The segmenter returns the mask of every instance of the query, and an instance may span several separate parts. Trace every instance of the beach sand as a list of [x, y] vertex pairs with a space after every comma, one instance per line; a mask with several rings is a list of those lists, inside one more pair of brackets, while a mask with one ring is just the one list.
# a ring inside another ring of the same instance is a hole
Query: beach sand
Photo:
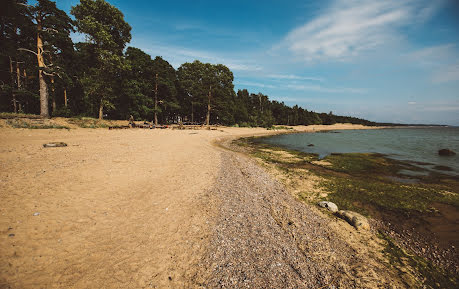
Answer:
[[[184, 288], [204, 286], [208, 284], [230, 287], [248, 283], [221, 282], [232, 276], [220, 276], [222, 271], [216, 269], [228, 260], [215, 247], [223, 237], [227, 240], [236, 239], [249, 242], [250, 234], [234, 235], [236, 231], [217, 231], [231, 224], [222, 224], [222, 212], [226, 213], [246, 201], [237, 199], [227, 200], [231, 193], [232, 184], [239, 184], [239, 177], [257, 178], [256, 173], [248, 177], [229, 171], [235, 166], [242, 166], [250, 160], [233, 160], [238, 154], [221, 148], [217, 143], [243, 136], [270, 134], [284, 131], [270, 131], [260, 128], [229, 128], [219, 127], [215, 130], [130, 129], [126, 130], [88, 129], [59, 130], [55, 129], [17, 129], [2, 127], [0, 133], [0, 288]], [[315, 278], [323, 273], [289, 266], [290, 271], [282, 275], [281, 283], [269, 283], [275, 275], [268, 276], [269, 271], [246, 276], [260, 281], [252, 280], [252, 284], [309, 284], [298, 279], [300, 272], [310, 272]], [[294, 127], [296, 131], [316, 131], [322, 129], [367, 129], [360, 125], [338, 124], [331, 126]], [[43, 143], [64, 141], [68, 147], [44, 148]], [[247, 215], [248, 221], [239, 224], [246, 229], [256, 220]], [[233, 271], [235, 282], [245, 282], [239, 271]], [[331, 282], [332, 274], [325, 274], [322, 282]], [[264, 255], [256, 255], [255, 259], [243, 259], [255, 262]], [[314, 262], [303, 256], [302, 263]], [[282, 245], [283, 236], [277, 242], [276, 246]], [[224, 195], [218, 189], [225, 186]], [[243, 245], [246, 251], [253, 247]], [[329, 242], [340, 244], [338, 239]], [[296, 279], [288, 280], [294, 274]], [[216, 257], [217, 250], [222, 255]]]

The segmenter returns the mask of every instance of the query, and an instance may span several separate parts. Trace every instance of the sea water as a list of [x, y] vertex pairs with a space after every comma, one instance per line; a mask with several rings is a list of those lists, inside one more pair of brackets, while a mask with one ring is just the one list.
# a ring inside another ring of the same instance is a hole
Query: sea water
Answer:
[[[459, 175], [459, 127], [423, 127], [421, 128], [395, 128], [363, 130], [339, 130], [323, 132], [290, 134], [278, 135], [261, 139], [261, 142], [284, 147], [295, 150], [317, 154], [322, 158], [332, 153], [378, 153], [383, 154], [390, 158], [401, 160], [416, 162], [421, 166], [427, 169], [434, 170], [436, 166], [445, 166], [451, 168], [452, 171], [442, 171], [442, 172], [455, 175]], [[454, 156], [439, 156], [438, 150], [445, 148], [451, 149], [458, 154]]]

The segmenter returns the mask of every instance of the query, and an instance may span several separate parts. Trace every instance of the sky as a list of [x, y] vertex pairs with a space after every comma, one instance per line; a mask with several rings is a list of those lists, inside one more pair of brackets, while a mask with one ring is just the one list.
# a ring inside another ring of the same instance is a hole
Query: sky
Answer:
[[[220, 1], [197, 0], [191, 1], [107, 0], [123, 12], [125, 19], [132, 27], [132, 39], [129, 46], [137, 47], [154, 57], [161, 56], [177, 69], [183, 63], [198, 60], [215, 64], [221, 63], [233, 70], [235, 89], [247, 89], [254, 94], [260, 92], [275, 100], [282, 101], [289, 105], [297, 104], [309, 110], [354, 116], [381, 122], [439, 124], [459, 125], [459, 0], [324, 0], [320, 1], [270, 0], [258, 1], [242, 0]], [[58, 7], [69, 13], [70, 7], [78, 4], [79, 0], [56, 0]], [[81, 35], [74, 34], [74, 40], [82, 40]]]

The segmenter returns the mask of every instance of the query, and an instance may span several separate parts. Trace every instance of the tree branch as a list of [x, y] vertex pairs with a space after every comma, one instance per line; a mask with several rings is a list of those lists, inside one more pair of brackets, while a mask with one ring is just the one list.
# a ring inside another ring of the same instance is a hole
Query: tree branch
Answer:
[[37, 53], [31, 50], [23, 48], [19, 48], [16, 50], [26, 51], [32, 53], [36, 55], [39, 55]]

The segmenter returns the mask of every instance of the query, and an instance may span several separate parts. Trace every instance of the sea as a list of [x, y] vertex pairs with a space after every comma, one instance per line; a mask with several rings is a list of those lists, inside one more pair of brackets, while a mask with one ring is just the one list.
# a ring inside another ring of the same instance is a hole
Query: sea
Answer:
[[[261, 142], [286, 148], [304, 152], [318, 154], [319, 158], [323, 158], [332, 153], [378, 153], [383, 154], [389, 158], [405, 161], [413, 162], [417, 165], [426, 169], [459, 176], [459, 127], [408, 127], [404, 128], [395, 128], [363, 130], [339, 130], [309, 133], [286, 134], [273, 136], [259, 139]], [[447, 148], [456, 152], [456, 156], [439, 156], [438, 150]], [[451, 170], [437, 170], [438, 166], [448, 167]]]

